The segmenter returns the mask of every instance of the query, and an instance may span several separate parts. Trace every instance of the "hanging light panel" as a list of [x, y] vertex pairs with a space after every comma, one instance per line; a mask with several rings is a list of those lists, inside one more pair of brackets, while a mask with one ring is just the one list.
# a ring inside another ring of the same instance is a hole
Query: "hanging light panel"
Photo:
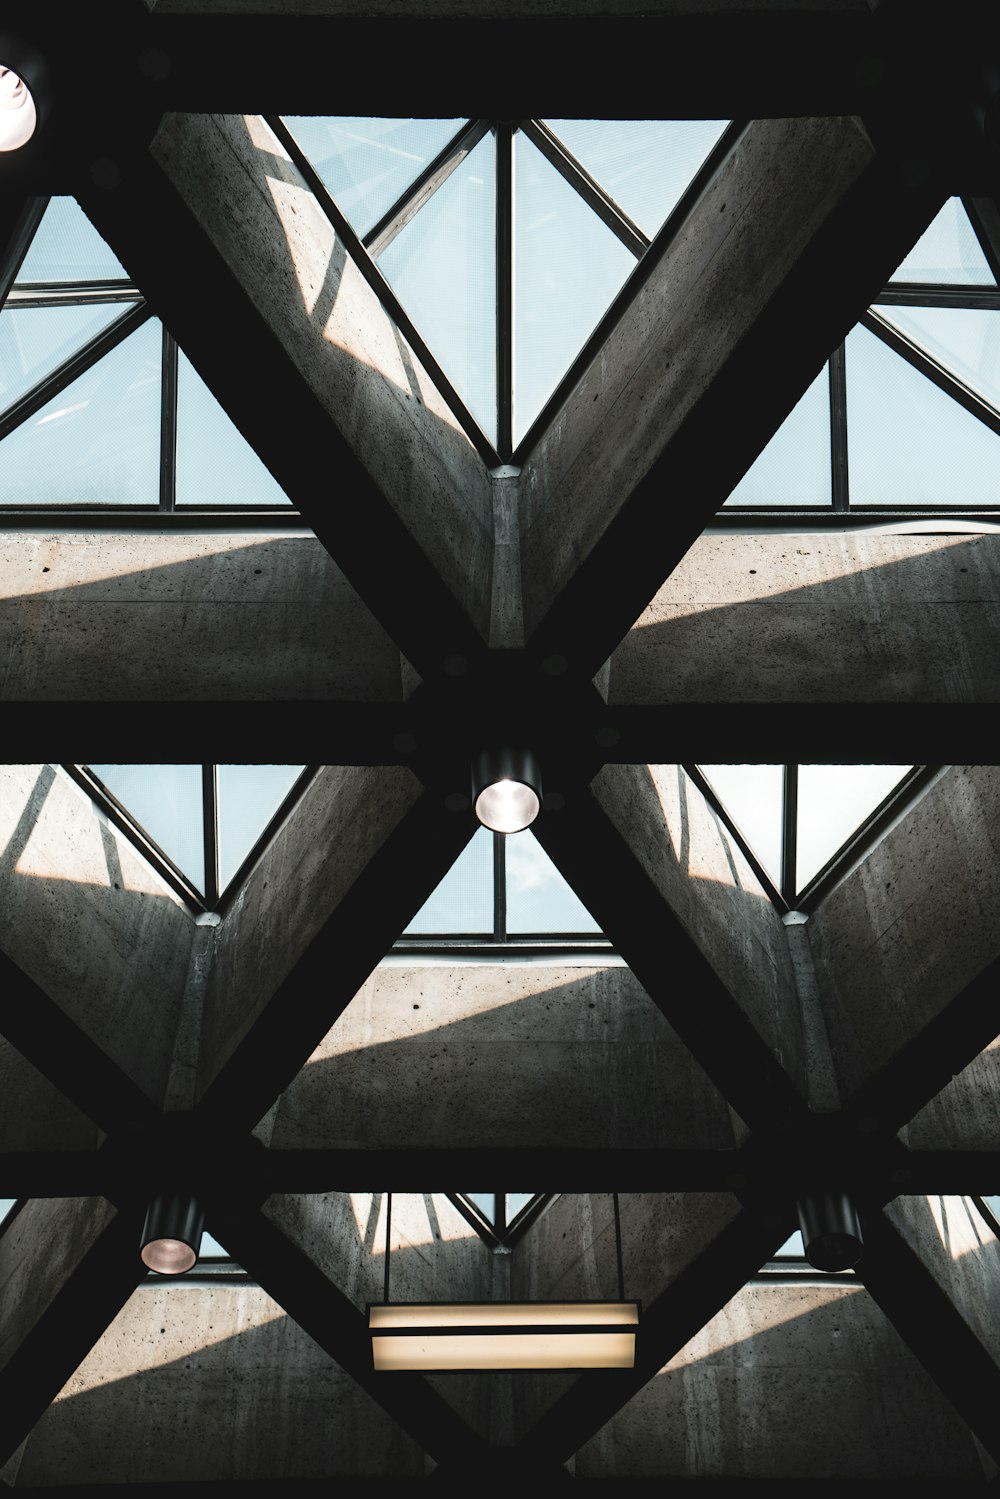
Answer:
[[553, 1302], [543, 1303], [372, 1304], [368, 1309], [375, 1371], [438, 1371], [524, 1369], [633, 1369], [640, 1304], [633, 1302]]

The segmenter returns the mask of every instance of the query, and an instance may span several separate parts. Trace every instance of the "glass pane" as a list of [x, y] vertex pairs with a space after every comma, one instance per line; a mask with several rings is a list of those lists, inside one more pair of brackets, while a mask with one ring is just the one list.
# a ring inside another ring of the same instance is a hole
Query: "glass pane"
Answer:
[[220, 1243], [206, 1230], [203, 1233], [198, 1257], [199, 1261], [206, 1260], [227, 1260], [231, 1258], [228, 1253]]
[[960, 199], [953, 196], [944, 206], [892, 276], [891, 281], [927, 283], [943, 282], [970, 285], [995, 285], [994, 279]]
[[479, 828], [450, 869], [407, 928], [410, 933], [445, 935], [466, 933], [473, 934], [493, 934], [493, 834], [484, 828]]
[[826, 366], [812, 383], [726, 501], [726, 505], [811, 506], [832, 504], [829, 384], [829, 372]]
[[801, 1231], [797, 1230], [775, 1253], [774, 1259], [797, 1258], [804, 1258], [805, 1251]]
[[2, 1224], [11, 1210], [15, 1206], [16, 1199], [0, 1199], [0, 1226]]
[[378, 258], [378, 265], [441, 366], [484, 432], [494, 441], [496, 436], [496, 377], [495, 140], [489, 133]]
[[477, 1207], [490, 1224], [494, 1224], [496, 1220], [496, 1193], [465, 1193], [464, 1195]]
[[724, 132], [728, 121], [692, 120], [634, 120], [620, 121], [589, 119], [551, 120], [545, 122], [602, 188], [650, 239], [656, 234]]
[[159, 494], [160, 388], [161, 330], [152, 320], [137, 330], [4, 439], [0, 451], [0, 502], [10, 504], [72, 503], [157, 505]]
[[537, 1194], [531, 1193], [506, 1193], [506, 1220], [508, 1224], [532, 1201]]
[[913, 767], [903, 765], [799, 765], [798, 787], [797, 856], [796, 887], [800, 891], [851, 837], [866, 819]]
[[306, 767], [287, 765], [221, 765], [217, 766], [220, 890], [225, 889]]
[[517, 442], [527, 430], [637, 263], [632, 255], [520, 131], [514, 137], [514, 435]]
[[781, 885], [782, 812], [783, 800], [783, 767], [779, 765], [699, 765], [700, 769], [718, 795], [727, 812], [746, 839], [761, 864], [779, 889]]
[[184, 355], [179, 350], [176, 497], [177, 504], [288, 507], [291, 502]]
[[199, 891], [205, 888], [202, 771], [200, 765], [94, 765], [87, 767], [112, 793], [139, 826], [192, 882]]
[[996, 409], [1000, 411], [1000, 311], [980, 309], [925, 308], [902, 308], [880, 307], [878, 313], [934, 358]]
[[7, 409], [122, 314], [121, 304], [100, 304], [89, 306], [46, 307], [8, 306], [0, 314], [0, 410]]
[[505, 847], [507, 899], [507, 928], [509, 933], [600, 933], [600, 928], [529, 829], [507, 838]]
[[867, 330], [856, 326], [847, 339], [847, 394], [850, 490], [851, 504], [961, 506], [1000, 503], [1000, 438]]
[[287, 116], [284, 121], [348, 221], [361, 238], [368, 233], [465, 123], [462, 119], [426, 119]]
[[28, 282], [114, 280], [128, 279], [126, 271], [73, 197], [59, 196], [50, 200], [18, 274], [17, 286]]

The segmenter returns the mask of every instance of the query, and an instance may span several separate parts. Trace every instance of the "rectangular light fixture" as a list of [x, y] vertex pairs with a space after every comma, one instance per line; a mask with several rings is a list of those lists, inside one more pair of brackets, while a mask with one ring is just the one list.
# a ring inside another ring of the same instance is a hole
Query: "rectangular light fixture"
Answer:
[[553, 1302], [535, 1303], [370, 1304], [369, 1317], [375, 1371], [447, 1371], [486, 1369], [633, 1369], [639, 1306], [637, 1302]]

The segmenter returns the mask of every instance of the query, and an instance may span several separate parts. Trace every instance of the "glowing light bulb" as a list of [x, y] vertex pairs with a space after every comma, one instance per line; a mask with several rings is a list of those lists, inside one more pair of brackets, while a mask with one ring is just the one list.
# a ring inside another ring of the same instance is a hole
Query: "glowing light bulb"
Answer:
[[504, 778], [490, 784], [481, 791], [475, 802], [476, 816], [484, 825], [494, 831], [504, 833], [516, 833], [528, 827], [537, 817], [540, 807], [538, 795], [530, 786], [515, 780]]
[[193, 1267], [196, 1262], [196, 1255], [191, 1246], [181, 1240], [172, 1238], [160, 1238], [151, 1241], [143, 1246], [141, 1252], [142, 1261], [150, 1269], [162, 1274], [172, 1275], [185, 1273]]
[[0, 151], [16, 150], [26, 144], [34, 133], [37, 121], [36, 107], [30, 91], [20, 76], [6, 65], [0, 63]]

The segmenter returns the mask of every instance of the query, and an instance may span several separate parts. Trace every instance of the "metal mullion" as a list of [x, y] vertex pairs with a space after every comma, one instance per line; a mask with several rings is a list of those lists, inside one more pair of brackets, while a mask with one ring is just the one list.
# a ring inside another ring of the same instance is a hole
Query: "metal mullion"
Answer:
[[506, 1192], [494, 1192], [494, 1227], [499, 1238], [503, 1238], [507, 1230], [506, 1197]]
[[505, 855], [505, 835], [494, 831], [493, 836], [494, 919], [493, 941], [498, 942], [505, 942], [507, 938], [506, 864]]
[[721, 819], [747, 861], [765, 892], [776, 907], [783, 912], [789, 908], [782, 893], [764, 867], [713, 786], [697, 765], [683, 764], [682, 769]]
[[151, 315], [150, 308], [144, 303], [137, 307], [131, 308], [107, 328], [103, 330], [38, 384], [0, 418], [0, 441], [25, 421], [38, 412], [44, 405], [146, 322]]
[[1000, 436], [1000, 414], [979, 396], [930, 356], [888, 323], [870, 312], [865, 312], [860, 321], [861, 325], [874, 335], [971, 414], [979, 419], [996, 434]]
[[513, 125], [507, 121], [500, 121], [495, 124], [496, 158], [496, 356], [497, 448], [504, 463], [510, 462], [513, 445], [513, 275]]
[[218, 904], [219, 888], [219, 845], [217, 767], [213, 764], [202, 764], [202, 782], [205, 884], [205, 900], [210, 909]]
[[465, 1220], [490, 1248], [496, 1248], [500, 1246], [500, 1241], [490, 1225], [485, 1220], [475, 1207], [465, 1200], [464, 1194], [455, 1192], [444, 1192], [445, 1196]]
[[783, 768], [782, 817], [782, 894], [790, 909], [795, 909], [796, 889], [798, 801], [798, 764], [784, 764]]
[[383, 252], [483, 139], [490, 127], [489, 120], [467, 120], [458, 132], [440, 151], [366, 234], [362, 238], [362, 243], [374, 260]]
[[7, 305], [22, 307], [84, 306], [123, 302], [135, 302], [144, 300], [141, 291], [129, 280], [102, 280], [89, 282], [36, 282], [13, 286], [7, 298]]
[[496, 448], [479, 426], [414, 325], [376, 263], [371, 257], [282, 120], [277, 116], [265, 116], [265, 121], [289, 155], [327, 218], [355, 266], [378, 298], [434, 383], [439, 393], [470, 441], [490, 469], [502, 465]]
[[27, 197], [18, 219], [15, 231], [5, 247], [5, 251], [0, 267], [0, 306], [6, 301], [49, 201], [48, 197]]
[[1000, 308], [1000, 287], [960, 286], [940, 284], [893, 283], [886, 286], [870, 305], [902, 306], [978, 310], [995, 310]]
[[963, 198], [961, 200], [994, 279], [1000, 284], [1000, 208], [994, 198]]
[[831, 470], [831, 495], [833, 511], [841, 512], [849, 510], [849, 469], [845, 346], [841, 344], [834, 349], [829, 361]]
[[177, 344], [163, 325], [162, 332], [160, 449], [159, 500], [161, 511], [173, 512], [176, 504], [176, 464], [178, 369], [179, 362]]
[[527, 119], [519, 123], [527, 137], [601, 220], [632, 253], [638, 260], [649, 247], [651, 241], [550, 129], [540, 119]]

